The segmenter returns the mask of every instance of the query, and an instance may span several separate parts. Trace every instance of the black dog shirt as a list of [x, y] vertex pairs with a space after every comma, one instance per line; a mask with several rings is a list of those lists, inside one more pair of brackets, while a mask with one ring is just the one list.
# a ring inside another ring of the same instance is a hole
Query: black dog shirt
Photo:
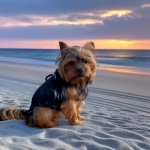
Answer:
[[[64, 102], [66, 100], [65, 96], [63, 92], [63, 88], [69, 88], [74, 86], [78, 87], [77, 86], [72, 84], [69, 82], [67, 82], [63, 79], [61, 77], [59, 73], [58, 68], [53, 75], [52, 73], [45, 78], [45, 82], [40, 86], [34, 94], [32, 98], [32, 100], [30, 108], [28, 112], [33, 112], [34, 107], [38, 106], [45, 107], [49, 107], [55, 110], [59, 111], [61, 109], [60, 107], [63, 101]], [[79, 94], [83, 93], [84, 95], [84, 99], [87, 96], [88, 90], [87, 86], [83, 87], [85, 88], [78, 88]]]

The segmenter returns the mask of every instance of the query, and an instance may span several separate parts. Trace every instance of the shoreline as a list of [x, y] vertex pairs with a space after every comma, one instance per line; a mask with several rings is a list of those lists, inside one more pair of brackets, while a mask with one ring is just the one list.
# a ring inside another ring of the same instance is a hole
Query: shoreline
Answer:
[[[150, 76], [150, 70], [147, 70], [150, 68], [146, 67], [142, 67], [124, 66], [119, 65], [121, 66], [117, 65], [119, 66], [113, 65], [115, 66], [111, 65], [110, 66], [112, 67], [108, 67], [110, 65], [107, 65], [107, 67], [101, 67], [97, 67], [97, 71], [101, 70], [102, 71], [106, 71], [119, 73], [132, 74], [143, 75]], [[23, 63], [19, 62], [15, 62], [1, 61], [0, 59], [0, 65], [1, 63], [4, 64], [8, 64], [21, 66], [20, 65], [24, 66], [35, 67], [41, 66], [39, 67], [43, 68], [47, 69], [46, 70], [50, 68], [56, 69], [57, 67], [56, 65], [52, 65], [51, 63], [51, 65], [37, 64]], [[102, 64], [98, 65], [100, 66]]]
[[119, 68], [97, 68], [97, 70], [101, 70], [113, 72], [120, 73], [132, 74], [136, 74], [143, 75], [150, 76], [150, 72], [144, 71], [146, 72], [142, 71], [139, 71], [135, 69], [136, 70], [128, 69], [121, 69], [121, 67]]

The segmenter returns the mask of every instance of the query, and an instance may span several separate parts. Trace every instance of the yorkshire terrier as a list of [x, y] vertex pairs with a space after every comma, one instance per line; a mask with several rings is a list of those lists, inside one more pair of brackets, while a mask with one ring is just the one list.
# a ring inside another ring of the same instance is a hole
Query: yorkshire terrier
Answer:
[[96, 66], [97, 64], [95, 54], [95, 47], [93, 42], [89, 42], [85, 43], [82, 47], [76, 46], [69, 47], [67, 44], [63, 42], [59, 42], [60, 50], [60, 54], [57, 59], [58, 67], [54, 73], [49, 75], [45, 78], [45, 82], [40, 86], [34, 94], [32, 98], [31, 106], [30, 106], [29, 110], [19, 109], [12, 107], [7, 107], [0, 110], [0, 121], [7, 120], [18, 119], [22, 119], [26, 120], [27, 125], [31, 127], [48, 128], [59, 126], [59, 122], [55, 120], [63, 115], [68, 121], [70, 125], [80, 125], [82, 124], [81, 120], [85, 118], [81, 114], [81, 107], [85, 104], [84, 100], [88, 93], [88, 84], [92, 83], [96, 70]]

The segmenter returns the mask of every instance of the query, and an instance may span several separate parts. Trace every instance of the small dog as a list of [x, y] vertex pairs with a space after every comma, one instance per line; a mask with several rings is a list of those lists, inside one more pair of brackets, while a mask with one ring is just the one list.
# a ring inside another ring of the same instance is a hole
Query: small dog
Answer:
[[88, 84], [92, 83], [96, 70], [97, 62], [95, 56], [95, 47], [93, 42], [89, 42], [85, 43], [83, 47], [75, 46], [69, 47], [65, 42], [59, 42], [60, 50], [60, 54], [57, 59], [58, 67], [54, 73], [49, 75], [45, 79], [46, 81], [40, 86], [34, 94], [32, 98], [31, 106], [30, 106], [29, 110], [19, 109], [12, 107], [8, 107], [0, 109], [0, 120], [22, 119], [26, 120], [27, 125], [31, 127], [48, 128], [59, 126], [59, 122], [55, 120], [63, 115], [68, 120], [70, 125], [80, 125], [82, 124], [81, 120], [85, 118], [81, 114], [81, 107], [85, 104], [84, 100], [88, 93]]

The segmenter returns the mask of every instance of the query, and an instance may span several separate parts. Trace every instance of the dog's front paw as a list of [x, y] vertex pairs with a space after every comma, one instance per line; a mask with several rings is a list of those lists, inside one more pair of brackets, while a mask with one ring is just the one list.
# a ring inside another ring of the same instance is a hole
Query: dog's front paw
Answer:
[[77, 121], [77, 124], [75, 125], [82, 125], [82, 122], [81, 121]]
[[79, 120], [83, 120], [85, 117], [80, 115], [79, 117], [78, 115], [78, 118]]
[[73, 121], [69, 121], [70, 125], [81, 125], [83, 123], [81, 121], [77, 120]]

